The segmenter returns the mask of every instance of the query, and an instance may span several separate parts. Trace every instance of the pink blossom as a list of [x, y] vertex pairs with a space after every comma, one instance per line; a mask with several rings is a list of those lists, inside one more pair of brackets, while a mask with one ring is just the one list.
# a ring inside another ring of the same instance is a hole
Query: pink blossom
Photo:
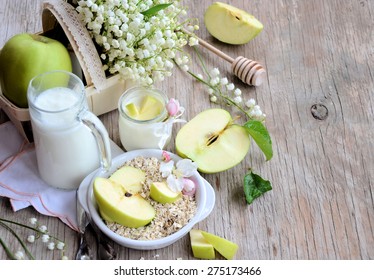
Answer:
[[183, 179], [183, 186], [182, 193], [185, 195], [193, 196], [195, 194], [196, 190], [196, 186], [195, 182], [190, 179], [184, 178]]
[[171, 159], [170, 155], [166, 151], [162, 151], [163, 160], [166, 162], [169, 162]]
[[180, 106], [179, 101], [173, 98], [171, 98], [168, 103], [167, 102], [166, 108], [170, 116], [174, 116], [179, 112], [180, 108]]

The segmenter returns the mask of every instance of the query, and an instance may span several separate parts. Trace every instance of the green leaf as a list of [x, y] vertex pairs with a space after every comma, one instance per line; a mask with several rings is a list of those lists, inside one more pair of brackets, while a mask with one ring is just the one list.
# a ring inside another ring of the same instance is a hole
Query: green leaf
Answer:
[[152, 7], [145, 11], [141, 12], [143, 15], [148, 17], [154, 15], [161, 10], [165, 9], [169, 6], [173, 4], [171, 3], [167, 3], [165, 4], [159, 4]]
[[272, 187], [270, 182], [266, 180], [265, 180], [258, 175], [256, 174], [251, 171], [250, 171], [245, 175], [244, 180], [244, 191], [247, 203], [247, 204], [251, 204], [254, 200], [262, 195], [266, 192], [272, 190]]
[[266, 158], [266, 160], [270, 160], [272, 158], [273, 154], [271, 137], [270, 137], [269, 133], [266, 128], [263, 124], [262, 122], [255, 120], [251, 120], [244, 124], [244, 127], [259, 147], [264, 154]]

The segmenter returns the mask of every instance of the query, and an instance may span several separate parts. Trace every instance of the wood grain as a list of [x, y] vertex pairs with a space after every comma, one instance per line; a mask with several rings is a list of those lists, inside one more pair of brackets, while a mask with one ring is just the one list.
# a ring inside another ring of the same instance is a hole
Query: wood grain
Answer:
[[[216, 190], [216, 205], [211, 215], [196, 227], [230, 239], [240, 245], [235, 259], [374, 259], [374, 135], [373, 91], [374, 87], [374, 2], [365, 0], [330, 1], [284, 0], [278, 1], [262, 0], [234, 0], [226, 2], [244, 9], [256, 16], [266, 26], [261, 34], [244, 46], [232, 46], [218, 42], [207, 33], [203, 21], [203, 12], [214, 0], [204, 1], [183, 1], [189, 8], [189, 16], [198, 18], [200, 22], [199, 36], [232, 57], [243, 56], [259, 61], [267, 70], [267, 78], [260, 87], [248, 87], [232, 75], [230, 67], [226, 61], [203, 49], [202, 54], [208, 67], [217, 67], [242, 90], [245, 98], [255, 98], [267, 116], [266, 124], [272, 136], [274, 156], [271, 161], [265, 162], [264, 157], [254, 143], [249, 154], [244, 161], [232, 169], [217, 174], [203, 175]], [[40, 0], [3, 0], [0, 10], [2, 26], [0, 30], [0, 47], [13, 35], [22, 32], [36, 32], [41, 30]], [[196, 82], [187, 74], [176, 69], [172, 77], [158, 86], [171, 97], [178, 98], [187, 109], [184, 118], [188, 120], [203, 110], [216, 105], [210, 103], [202, 85]], [[1, 198], [0, 203], [0, 216], [26, 223], [28, 218], [35, 216], [50, 227], [50, 231], [68, 242], [69, 250], [68, 256], [72, 259], [77, 245], [77, 235], [57, 219], [40, 215], [30, 208], [14, 213], [7, 199]], [[148, 251], [137, 251], [115, 245], [121, 259], [153, 259], [158, 254], [160, 259], [193, 259], [188, 236], [164, 249]], [[242, 179], [249, 167], [271, 182], [273, 189], [250, 205], [246, 204], [243, 193]], [[114, 111], [100, 117], [115, 142], [120, 145], [117, 123], [119, 114]], [[33, 246], [31, 250], [37, 259], [59, 258], [57, 253], [49, 252], [41, 246]], [[0, 228], [1, 238], [11, 243], [12, 237], [4, 229]], [[201, 72], [199, 65], [195, 64], [190, 67], [196, 73]], [[6, 259], [6, 253], [0, 249], [0, 259]], [[180, 127], [180, 123], [174, 129], [174, 136]], [[173, 142], [169, 149], [175, 152]], [[194, 53], [190, 52], [192, 58], [197, 61]], [[94, 242], [94, 236], [90, 233], [89, 238]]]

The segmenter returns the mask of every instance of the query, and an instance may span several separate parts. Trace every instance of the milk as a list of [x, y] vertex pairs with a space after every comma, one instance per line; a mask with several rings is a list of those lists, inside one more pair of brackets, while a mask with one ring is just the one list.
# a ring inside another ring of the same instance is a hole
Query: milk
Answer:
[[100, 159], [97, 143], [91, 131], [81, 122], [77, 120], [77, 116], [82, 109], [82, 96], [76, 92], [68, 88], [52, 88], [41, 93], [35, 98], [33, 106], [38, 109], [32, 119], [32, 125], [36, 151], [38, 167], [41, 178], [50, 185], [55, 187], [67, 189], [76, 189], [84, 178], [86, 176], [94, 170], [99, 167]]

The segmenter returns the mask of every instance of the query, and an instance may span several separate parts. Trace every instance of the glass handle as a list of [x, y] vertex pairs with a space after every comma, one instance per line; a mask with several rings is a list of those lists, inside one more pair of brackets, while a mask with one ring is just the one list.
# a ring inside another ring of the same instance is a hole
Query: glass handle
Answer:
[[110, 170], [111, 164], [111, 151], [109, 137], [107, 130], [103, 124], [93, 113], [89, 111], [84, 111], [79, 117], [80, 121], [90, 129], [94, 136], [98, 145], [100, 156], [100, 166], [106, 171]]

